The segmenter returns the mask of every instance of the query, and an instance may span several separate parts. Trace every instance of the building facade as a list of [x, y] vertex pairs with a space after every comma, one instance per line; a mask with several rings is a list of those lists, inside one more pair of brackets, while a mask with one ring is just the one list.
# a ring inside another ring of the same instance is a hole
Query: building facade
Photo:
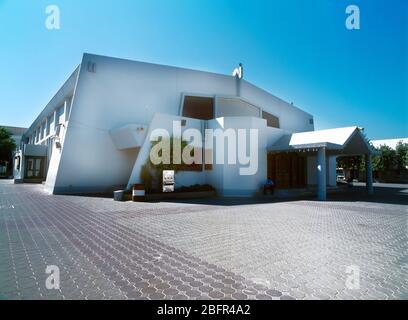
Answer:
[[[157, 128], [172, 132], [175, 122], [181, 123], [181, 136], [188, 129], [196, 129], [205, 135], [206, 129], [218, 130], [222, 132], [255, 129], [257, 133], [257, 169], [254, 174], [246, 175], [241, 174], [242, 165], [228, 163], [197, 166], [176, 172], [176, 187], [198, 184], [211, 184], [221, 196], [250, 196], [259, 192], [268, 176], [274, 180], [277, 188], [301, 188], [311, 185], [317, 185], [324, 199], [326, 185], [336, 185], [336, 154], [365, 153], [370, 162], [370, 150], [359, 129], [355, 127], [339, 129], [329, 132], [314, 131], [313, 116], [242, 79], [242, 72], [232, 76], [120, 59], [84, 53], [81, 63], [24, 134], [20, 152], [15, 156], [20, 158], [20, 167], [15, 167], [16, 182], [44, 182], [46, 190], [51, 193], [84, 193], [107, 192], [141, 182], [140, 174], [143, 166], [149, 158], [152, 136]], [[218, 151], [214, 150], [202, 150], [204, 155], [209, 152], [216, 158]]]

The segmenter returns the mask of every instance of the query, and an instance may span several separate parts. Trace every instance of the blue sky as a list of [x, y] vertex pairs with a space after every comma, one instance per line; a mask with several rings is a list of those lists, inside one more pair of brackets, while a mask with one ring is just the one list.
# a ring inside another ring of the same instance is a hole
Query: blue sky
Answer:
[[[205, 70], [229, 74], [240, 61], [244, 64], [246, 79], [314, 115], [317, 129], [355, 125], [364, 127], [370, 139], [408, 137], [408, 65], [407, 61], [408, 23], [408, 1], [400, 0], [293, 0], [267, 1], [160, 0], [139, 1], [135, 0], [34, 0], [0, 0], [0, 125], [29, 126], [42, 109], [78, 64], [84, 52]], [[45, 27], [45, 7], [51, 4], [58, 5], [61, 13], [61, 29], [49, 31]], [[361, 29], [352, 31], [345, 28], [345, 8], [351, 4], [357, 4], [361, 12]]]

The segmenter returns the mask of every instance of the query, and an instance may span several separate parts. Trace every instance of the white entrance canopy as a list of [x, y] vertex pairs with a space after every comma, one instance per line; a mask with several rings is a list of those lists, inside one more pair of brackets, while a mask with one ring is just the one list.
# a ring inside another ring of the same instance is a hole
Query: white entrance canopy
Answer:
[[319, 200], [326, 200], [326, 154], [333, 155], [366, 155], [367, 189], [369, 194], [373, 194], [372, 177], [372, 171], [371, 156], [374, 152], [369, 143], [361, 131], [357, 126], [349, 127], [289, 134], [284, 136], [268, 149], [269, 152], [294, 152], [298, 151], [309, 152], [317, 152], [317, 174], [318, 196]]
[[338, 128], [333, 129], [296, 133], [285, 135], [269, 148], [269, 151], [293, 151], [301, 149], [304, 150], [313, 150], [324, 147], [326, 151], [332, 154], [359, 155], [364, 154], [368, 154], [373, 152], [371, 147], [359, 128], [355, 126], [352, 127]]

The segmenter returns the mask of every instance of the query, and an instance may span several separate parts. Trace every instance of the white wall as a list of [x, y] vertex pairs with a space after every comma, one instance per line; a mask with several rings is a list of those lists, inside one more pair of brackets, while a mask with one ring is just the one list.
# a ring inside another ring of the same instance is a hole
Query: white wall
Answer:
[[217, 98], [217, 112], [216, 117], [224, 117], [239, 116], [256, 117], [260, 117], [260, 109], [250, 104], [239, 99], [227, 98]]
[[[244, 118], [226, 118], [226, 127], [244, 128], [251, 129], [257, 129], [259, 133], [258, 138], [258, 169], [256, 175], [239, 175], [240, 164], [237, 169], [228, 165], [226, 172], [227, 174], [224, 180], [224, 188], [233, 195], [240, 195], [251, 196], [263, 186], [267, 177], [267, 131], [266, 120], [258, 118], [251, 118], [250, 121]], [[247, 154], [249, 154], [249, 146], [247, 143]], [[240, 192], [235, 193], [236, 189]]]
[[283, 137], [284, 135], [289, 133], [288, 131], [277, 128], [270, 127], [266, 127], [267, 144], [267, 148], [269, 148], [276, 143], [279, 139]]
[[51, 139], [51, 143], [48, 148], [48, 151], [50, 159], [48, 159], [48, 167], [46, 180], [44, 188], [46, 192], [51, 193], [55, 191], [56, 180], [60, 163], [62, 151], [64, 147], [65, 138], [66, 130], [68, 123], [65, 123], [65, 126], [61, 126], [58, 139], [57, 137], [57, 141], [61, 143], [61, 148], [57, 148], [55, 142], [55, 138]]
[[[224, 155], [224, 164], [215, 164], [212, 171], [208, 172], [208, 182], [216, 188], [222, 196], [252, 196], [262, 186], [266, 179], [267, 161], [267, 154], [266, 150], [267, 140], [266, 120], [250, 117], [228, 117], [209, 121], [209, 127], [214, 129], [221, 128], [225, 130], [232, 129], [237, 133], [237, 129], [247, 129], [247, 155], [249, 155], [249, 129], [258, 129], [258, 142], [257, 151], [258, 155], [257, 172], [253, 175], [244, 175], [240, 174], [240, 168], [247, 167], [247, 165], [242, 165], [238, 162], [234, 165], [228, 164], [228, 154], [226, 149]], [[217, 156], [216, 148], [213, 153], [215, 159]]]
[[279, 118], [280, 128], [292, 132], [297, 132], [314, 131], [314, 125], [310, 123], [310, 119], [313, 119], [313, 116], [290, 104], [257, 87], [245, 81], [242, 84], [241, 96], [255, 105], [260, 107], [265, 111]]
[[55, 180], [54, 193], [77, 192], [98, 192], [107, 191], [121, 187], [126, 184], [137, 155], [138, 149], [117, 150], [108, 131], [84, 127], [74, 124], [68, 127], [63, 147], [57, 175]]
[[[213, 186], [217, 191], [219, 195], [222, 195], [222, 190], [224, 187], [224, 165], [216, 163], [215, 158], [216, 154], [216, 150], [212, 150], [213, 160], [212, 170], [207, 171], [206, 175], [207, 179], [207, 183]], [[224, 127], [223, 118], [219, 118], [221, 119], [216, 120], [218, 119], [211, 120], [207, 122], [208, 125], [208, 129], [216, 130], [219, 129], [223, 129]], [[224, 156], [225, 158], [225, 153]]]

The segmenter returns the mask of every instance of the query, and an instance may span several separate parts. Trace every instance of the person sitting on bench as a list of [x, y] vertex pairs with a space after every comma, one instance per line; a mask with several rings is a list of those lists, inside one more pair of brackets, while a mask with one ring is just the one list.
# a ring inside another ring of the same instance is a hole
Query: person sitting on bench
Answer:
[[270, 178], [269, 177], [266, 181], [266, 183], [264, 184], [264, 188], [263, 190], [265, 196], [269, 190], [272, 196], [274, 193], [274, 188], [275, 188], [273, 180]]

